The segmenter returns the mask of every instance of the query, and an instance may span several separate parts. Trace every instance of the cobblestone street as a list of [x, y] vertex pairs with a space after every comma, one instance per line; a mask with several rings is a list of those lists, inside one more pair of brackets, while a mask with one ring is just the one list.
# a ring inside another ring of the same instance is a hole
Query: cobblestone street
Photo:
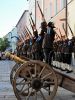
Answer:
[[[12, 87], [10, 83], [10, 73], [12, 68], [15, 63], [12, 61], [6, 60], [4, 61], [0, 61], [0, 100], [17, 100], [15, 97]], [[75, 100], [75, 94], [64, 89], [59, 87], [56, 95], [54, 100]]]
[[11, 61], [6, 60], [4, 61], [0, 61], [0, 100], [16, 100], [14, 94], [12, 87], [10, 83], [10, 72], [12, 68], [12, 67], [15, 63]]

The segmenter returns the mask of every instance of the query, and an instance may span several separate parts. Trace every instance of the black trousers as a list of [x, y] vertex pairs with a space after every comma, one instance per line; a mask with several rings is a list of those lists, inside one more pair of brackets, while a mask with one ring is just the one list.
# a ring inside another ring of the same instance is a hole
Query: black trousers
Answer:
[[71, 53], [68, 53], [63, 55], [64, 56], [63, 59], [63, 63], [71, 64], [72, 54]]
[[54, 53], [52, 49], [43, 49], [45, 62], [49, 64], [50, 66], [51, 64], [53, 54]]

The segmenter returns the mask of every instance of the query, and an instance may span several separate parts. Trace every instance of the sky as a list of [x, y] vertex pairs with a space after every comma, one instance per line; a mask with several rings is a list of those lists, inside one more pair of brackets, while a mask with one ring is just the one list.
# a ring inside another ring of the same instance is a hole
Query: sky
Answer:
[[4, 36], [14, 28], [19, 20], [25, 9], [26, 11], [28, 8], [28, 4], [27, 0], [0, 0], [0, 37], [2, 38]]

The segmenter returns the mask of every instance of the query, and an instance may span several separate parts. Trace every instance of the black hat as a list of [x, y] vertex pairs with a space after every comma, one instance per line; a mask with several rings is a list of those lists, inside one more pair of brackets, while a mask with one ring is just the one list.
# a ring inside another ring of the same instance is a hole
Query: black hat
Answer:
[[56, 28], [55, 27], [53, 22], [49, 22], [48, 25], [50, 27]]
[[41, 23], [41, 27], [43, 30], [46, 26], [47, 28], [47, 23], [45, 21]]

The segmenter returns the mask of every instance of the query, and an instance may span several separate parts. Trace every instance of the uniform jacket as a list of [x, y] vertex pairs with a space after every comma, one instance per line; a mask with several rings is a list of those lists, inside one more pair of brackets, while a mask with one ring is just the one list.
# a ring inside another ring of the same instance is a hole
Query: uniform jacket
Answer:
[[45, 34], [43, 41], [42, 48], [44, 48], [48, 49], [53, 48], [53, 43], [56, 32], [53, 30], [53, 28], [50, 29], [50, 34], [46, 33]]

